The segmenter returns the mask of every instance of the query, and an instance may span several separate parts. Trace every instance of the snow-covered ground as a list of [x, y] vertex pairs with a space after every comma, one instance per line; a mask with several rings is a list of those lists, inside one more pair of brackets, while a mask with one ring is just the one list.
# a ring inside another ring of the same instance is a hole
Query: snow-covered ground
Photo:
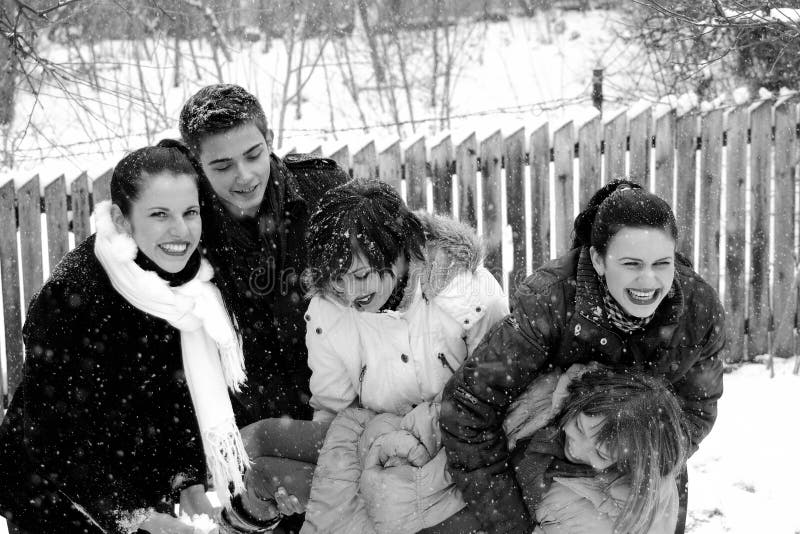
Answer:
[[[796, 534], [800, 533], [800, 435], [798, 412], [800, 405], [800, 376], [791, 374], [795, 359], [779, 360], [775, 360], [775, 378], [771, 377], [764, 363], [745, 364], [726, 373], [724, 380], [725, 392], [719, 404], [719, 414], [715, 427], [689, 462], [690, 493], [687, 531], [693, 534]], [[5, 525], [0, 523], [0, 534], [6, 534]]]
[[719, 404], [719, 414], [715, 427], [689, 462], [690, 481], [688, 531], [694, 534], [734, 533], [739, 534], [800, 534], [800, 415], [800, 376], [791, 374], [795, 359], [779, 360], [775, 361], [775, 377], [771, 378], [765, 364], [747, 364], [726, 374], [724, 380], [725, 392]]

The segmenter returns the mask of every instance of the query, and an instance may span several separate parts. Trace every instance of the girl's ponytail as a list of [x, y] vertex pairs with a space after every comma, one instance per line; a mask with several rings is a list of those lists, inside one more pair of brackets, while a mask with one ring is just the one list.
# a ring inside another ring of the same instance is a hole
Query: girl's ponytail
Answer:
[[640, 185], [634, 182], [623, 179], [615, 179], [601, 188], [592, 196], [584, 210], [579, 213], [574, 222], [573, 237], [572, 248], [583, 247], [587, 247], [592, 245], [591, 241], [592, 231], [596, 216], [602, 203], [613, 193], [619, 189], [641, 189]]

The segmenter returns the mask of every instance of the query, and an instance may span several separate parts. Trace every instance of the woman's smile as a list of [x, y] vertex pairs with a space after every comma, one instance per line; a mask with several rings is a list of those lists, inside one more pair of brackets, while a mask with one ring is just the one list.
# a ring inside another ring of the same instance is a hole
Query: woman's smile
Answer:
[[648, 290], [627, 288], [626, 293], [629, 299], [632, 303], [637, 305], [648, 306], [658, 301], [660, 296], [661, 289], [657, 288]]
[[354, 299], [353, 303], [355, 307], [359, 308], [363, 307], [368, 306], [375, 296], [375, 292], [372, 292], [368, 294], [355, 299]]
[[159, 248], [166, 254], [173, 256], [182, 256], [187, 253], [190, 246], [190, 243], [186, 241], [175, 241], [171, 242], [158, 244]]

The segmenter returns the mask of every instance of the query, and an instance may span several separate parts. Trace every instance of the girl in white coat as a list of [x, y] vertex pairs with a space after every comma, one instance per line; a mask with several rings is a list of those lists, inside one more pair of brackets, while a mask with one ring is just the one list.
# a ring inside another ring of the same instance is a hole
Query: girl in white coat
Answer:
[[[483, 266], [480, 240], [470, 227], [446, 218], [411, 212], [391, 185], [377, 181], [352, 181], [326, 193], [309, 222], [307, 240], [308, 270], [302, 275], [311, 300], [306, 315], [308, 364], [312, 371], [310, 385], [314, 422], [266, 419], [241, 430], [250, 456], [256, 460], [246, 482], [248, 491], [243, 498], [244, 507], [254, 518], [270, 518], [276, 510], [286, 515], [304, 510], [309, 494], [310, 474], [327, 427], [337, 414], [352, 406], [384, 414], [405, 415], [419, 404], [438, 400], [445, 383], [480, 341], [485, 333], [508, 313], [507, 297], [493, 275]], [[315, 507], [307, 512], [306, 519], [315, 518], [328, 525], [322, 531], [334, 531], [323, 511], [336, 508], [344, 521], [350, 515], [336, 501], [347, 496], [328, 490], [314, 497]], [[337, 481], [346, 475], [339, 466], [326, 463], [324, 446], [320, 463]], [[327, 447], [337, 439], [336, 423], [326, 438]], [[440, 521], [448, 515], [430, 515]], [[315, 485], [322, 471], [317, 466]]]
[[308, 250], [310, 268], [306, 277], [312, 297], [306, 316], [309, 363], [312, 373], [310, 386], [315, 420], [331, 421], [338, 412], [355, 405], [377, 411], [403, 415], [420, 403], [437, 399], [444, 385], [492, 325], [508, 313], [507, 298], [497, 281], [481, 263], [482, 251], [475, 231], [453, 220], [409, 211], [396, 191], [386, 183], [375, 181], [353, 181], [327, 193], [310, 222]]

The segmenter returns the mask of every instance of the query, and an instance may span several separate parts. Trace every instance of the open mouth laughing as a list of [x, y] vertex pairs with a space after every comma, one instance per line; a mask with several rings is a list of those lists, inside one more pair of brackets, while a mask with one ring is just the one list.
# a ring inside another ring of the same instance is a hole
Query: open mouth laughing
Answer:
[[635, 289], [627, 288], [625, 291], [628, 298], [633, 304], [644, 306], [653, 304], [657, 302], [661, 294], [661, 289], [659, 288], [646, 290], [640, 289]]

